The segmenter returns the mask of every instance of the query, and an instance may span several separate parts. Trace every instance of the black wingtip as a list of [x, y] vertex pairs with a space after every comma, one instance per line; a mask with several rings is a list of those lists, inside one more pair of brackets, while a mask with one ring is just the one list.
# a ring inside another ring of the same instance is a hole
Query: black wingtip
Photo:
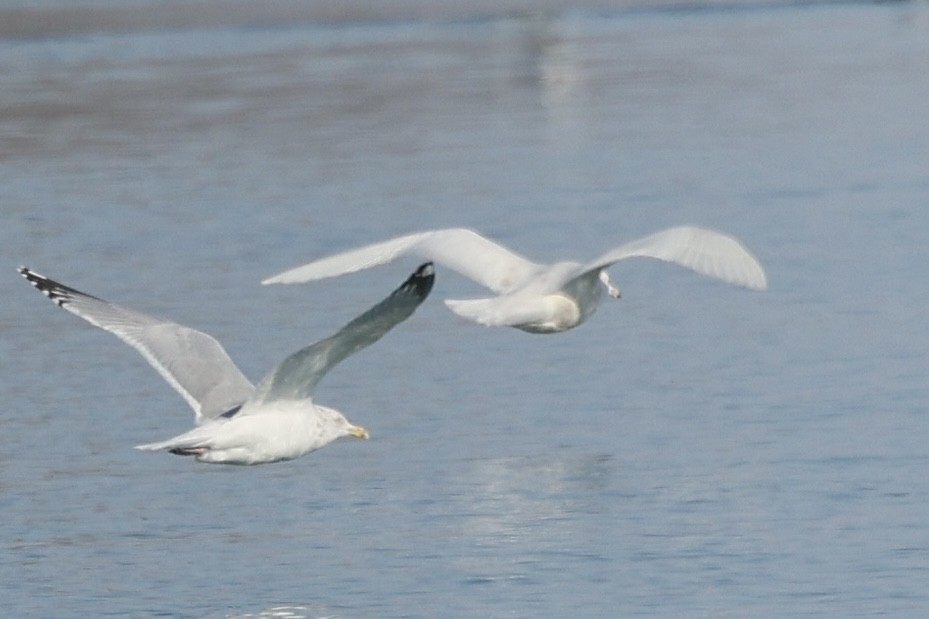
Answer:
[[427, 262], [422, 265], [413, 273], [413, 277], [419, 277], [423, 278], [428, 277], [434, 278], [435, 271], [434, 267], [433, 262]]
[[97, 298], [64, 285], [34, 271], [25, 266], [21, 266], [16, 269], [24, 278], [40, 292], [54, 302], [60, 307], [64, 305], [76, 296], [82, 296], [96, 299]]
[[421, 298], [425, 298], [430, 292], [433, 286], [435, 277], [435, 270], [432, 262], [428, 262], [421, 265], [404, 283], [399, 290], [406, 292], [411, 292]]
[[55, 282], [38, 273], [35, 272], [25, 266], [20, 266], [17, 270], [26, 280], [40, 292], [61, 307], [67, 299], [57, 292], [59, 285]]
[[56, 283], [50, 280], [46, 277], [36, 272], [25, 266], [19, 266], [17, 269], [18, 273], [28, 281], [32, 285], [44, 294], [49, 295], [54, 288]]

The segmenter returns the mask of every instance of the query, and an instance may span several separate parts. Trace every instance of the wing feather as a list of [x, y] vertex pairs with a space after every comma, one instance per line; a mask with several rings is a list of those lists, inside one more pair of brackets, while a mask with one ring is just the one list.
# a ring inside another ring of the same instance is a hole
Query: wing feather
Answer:
[[432, 261], [459, 273], [499, 294], [505, 294], [517, 288], [533, 276], [542, 267], [468, 229], [457, 228], [421, 232], [392, 239], [323, 258], [265, 279], [262, 284], [281, 283], [299, 283], [327, 278], [355, 272], [390, 262], [401, 256], [410, 254]]
[[[377, 341], [398, 324], [409, 318], [430, 293], [434, 280], [434, 269], [431, 262], [423, 265], [387, 298], [353, 320], [332, 336], [294, 353], [278, 365], [259, 385], [254, 396], [249, 403], [264, 403], [281, 399], [308, 399], [319, 381], [336, 365], [347, 357]], [[247, 404], [241, 414], [248, 414], [250, 408]]]
[[649, 257], [681, 265], [698, 273], [752, 289], [764, 291], [767, 287], [766, 276], [762, 267], [755, 257], [736, 239], [718, 232], [693, 226], [682, 226], [664, 230], [628, 243], [607, 252], [580, 269], [584, 273], [605, 268], [621, 260], [632, 257]]
[[197, 423], [219, 415], [247, 400], [254, 390], [253, 385], [240, 371], [217, 340], [202, 332], [168, 321], [143, 314], [111, 303], [56, 282], [25, 267], [20, 267], [18, 272], [35, 287], [60, 307], [96, 326], [113, 334], [139, 352], [175, 390], [179, 392], [195, 413]]

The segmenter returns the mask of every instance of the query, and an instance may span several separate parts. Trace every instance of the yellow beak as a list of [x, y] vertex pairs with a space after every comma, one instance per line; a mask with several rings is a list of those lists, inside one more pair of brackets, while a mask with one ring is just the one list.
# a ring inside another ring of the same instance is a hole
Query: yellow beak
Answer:
[[369, 439], [369, 433], [364, 427], [351, 425], [348, 429], [348, 433], [352, 436], [357, 438], [366, 440]]

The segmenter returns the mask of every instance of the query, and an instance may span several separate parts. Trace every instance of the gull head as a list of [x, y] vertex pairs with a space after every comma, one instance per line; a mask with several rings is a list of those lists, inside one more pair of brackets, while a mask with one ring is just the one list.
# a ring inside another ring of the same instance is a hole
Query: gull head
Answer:
[[349, 422], [341, 412], [331, 408], [313, 403], [312, 405], [319, 420], [318, 426], [320, 434], [325, 436], [323, 444], [324, 444], [343, 437], [352, 437], [365, 440], [369, 438], [369, 433], [366, 428]]
[[612, 283], [606, 270], [601, 270], [599, 274], [599, 278], [606, 288], [610, 296], [617, 299], [621, 297], [621, 292], [619, 288], [615, 287]]

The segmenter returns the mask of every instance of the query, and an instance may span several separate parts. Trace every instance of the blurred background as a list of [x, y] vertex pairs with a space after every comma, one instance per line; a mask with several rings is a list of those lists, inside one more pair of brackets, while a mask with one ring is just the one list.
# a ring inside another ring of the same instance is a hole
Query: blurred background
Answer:
[[[0, 391], [0, 580], [10, 616], [344, 617], [921, 617], [928, 606], [929, 516], [925, 359], [929, 297], [929, 7], [923, 2], [543, 2], [54, 1], [0, 2]], [[218, 338], [255, 381], [289, 352], [323, 338], [392, 291], [419, 263], [413, 258], [347, 277], [299, 286], [260, 286], [261, 279], [319, 256], [422, 229], [469, 226], [537, 261], [586, 260], [628, 240], [683, 222], [719, 229], [739, 238], [767, 268], [770, 290], [753, 294], [654, 260], [627, 260], [610, 270], [624, 295], [577, 329], [550, 337], [466, 324], [440, 302], [484, 294], [474, 283], [441, 268], [431, 300], [384, 340], [344, 362], [320, 386], [316, 398], [372, 431], [368, 443], [343, 441], [297, 461], [250, 469], [213, 467], [131, 446], [174, 436], [192, 423], [186, 405], [132, 349], [46, 302], [16, 275], [20, 263], [97, 296], [204, 330]]]

